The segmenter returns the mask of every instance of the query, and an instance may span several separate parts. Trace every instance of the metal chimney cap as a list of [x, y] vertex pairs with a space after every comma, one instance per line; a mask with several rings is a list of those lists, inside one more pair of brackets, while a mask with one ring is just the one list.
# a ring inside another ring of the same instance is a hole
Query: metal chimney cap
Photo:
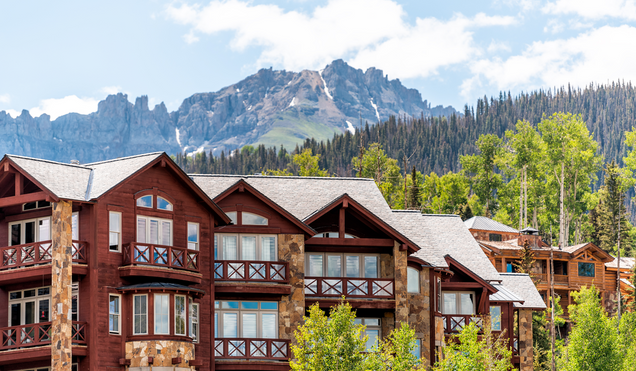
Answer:
[[74, 159], [70, 161], [71, 164], [78, 165], [80, 164], [80, 161], [75, 159]]

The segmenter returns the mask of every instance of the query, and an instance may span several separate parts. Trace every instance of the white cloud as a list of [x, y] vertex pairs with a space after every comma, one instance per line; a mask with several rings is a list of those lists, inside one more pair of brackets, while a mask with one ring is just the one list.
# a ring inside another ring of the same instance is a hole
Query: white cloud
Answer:
[[108, 86], [100, 89], [100, 92], [105, 94], [110, 95], [116, 94], [120, 92], [123, 92], [121, 87], [119, 86]]
[[41, 100], [39, 106], [30, 109], [29, 111], [32, 117], [38, 117], [45, 113], [51, 116], [51, 121], [62, 115], [73, 112], [75, 113], [86, 114], [96, 112], [99, 101], [93, 98], [80, 98], [74, 95], [70, 95], [63, 98], [57, 99], [54, 98]]
[[557, 19], [550, 19], [545, 26], [543, 31], [547, 33], [548, 33], [556, 34], [561, 32], [565, 29], [565, 25], [562, 20]]
[[478, 60], [470, 66], [473, 76], [462, 83], [461, 92], [466, 99], [475, 98], [477, 88], [485, 86], [499, 90], [531, 90], [541, 87], [557, 87], [569, 84], [582, 87], [591, 83], [605, 83], [619, 79], [636, 81], [636, 71], [633, 67], [633, 61], [636, 57], [636, 28], [624, 25], [619, 27], [604, 26], [568, 39], [561, 39], [550, 41], [536, 41], [520, 54], [505, 59], [495, 58]]
[[522, 11], [528, 11], [532, 10], [537, 7], [540, 2], [539, 0], [494, 0], [492, 3], [496, 5], [500, 3], [510, 6], [520, 7]]
[[[234, 0], [213, 0], [207, 6], [193, 5], [167, 6], [166, 13], [170, 20], [192, 27], [184, 37], [187, 44], [198, 41], [197, 34], [214, 34], [225, 31], [234, 32], [230, 47], [239, 52], [254, 46], [263, 48], [256, 65], [279, 65], [289, 70], [317, 69], [337, 58], [348, 59], [352, 65], [363, 67], [378, 66], [393, 76], [403, 78], [435, 74], [440, 67], [464, 61], [479, 52], [472, 39], [472, 28], [510, 25], [516, 21], [512, 16], [491, 16], [481, 13], [472, 18], [456, 15], [447, 22], [433, 18], [417, 19], [414, 25], [408, 23], [402, 6], [391, 0], [330, 0], [323, 6], [317, 6], [310, 15], [295, 11], [286, 11], [275, 5], [253, 5], [250, 1]], [[405, 58], [404, 51], [416, 51]], [[443, 49], [443, 54], [434, 52]]]
[[505, 42], [492, 40], [490, 44], [486, 50], [490, 53], [496, 53], [501, 51], [510, 52], [511, 50], [510, 46]]
[[11, 99], [9, 94], [2, 94], [4, 95], [0, 95], [0, 103], [10, 103]]
[[542, 9], [544, 13], [556, 15], [567, 14], [575, 14], [588, 19], [599, 19], [607, 17], [612, 17], [632, 20], [636, 20], [636, 0], [556, 0], [545, 5]]
[[22, 113], [12, 109], [6, 109], [8, 110], [5, 110], [11, 117], [15, 119], [16, 118]]

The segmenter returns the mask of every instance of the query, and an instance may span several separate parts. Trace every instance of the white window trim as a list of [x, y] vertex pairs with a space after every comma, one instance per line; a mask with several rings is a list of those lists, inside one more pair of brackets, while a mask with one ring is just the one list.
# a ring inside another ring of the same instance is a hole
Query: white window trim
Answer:
[[[170, 314], [171, 309], [170, 302], [170, 294], [163, 294], [155, 293], [153, 297], [154, 317], [154, 327], [153, 327], [155, 336], [156, 335], [170, 335]], [[164, 315], [168, 314], [167, 315], [168, 317], [168, 321], [167, 332], [158, 332], [157, 329], [157, 322], [158, 314], [157, 309], [158, 311], [157, 298], [157, 297], [161, 296], [167, 296], [168, 298], [167, 313], [161, 313], [159, 314]]]
[[217, 255], [215, 260], [219, 261], [226, 260], [223, 255], [223, 237], [230, 236], [236, 237], [237, 241], [237, 260], [242, 260], [242, 251], [241, 247], [242, 241], [242, 237], [256, 237], [256, 259], [253, 261], [262, 261], [262, 238], [267, 237], [274, 238], [274, 258], [270, 261], [274, 262], [278, 261], [278, 244], [277, 235], [267, 234], [215, 234], [215, 247]]
[[[117, 335], [121, 334], [121, 321], [122, 315], [121, 310], [122, 304], [121, 302], [122, 298], [120, 294], [109, 294], [109, 333], [112, 334], [117, 334]], [[114, 313], [110, 312], [110, 301], [111, 297], [117, 297], [118, 299], [117, 304], [118, 302], [118, 307], [117, 309], [118, 313]], [[110, 327], [110, 317], [111, 315], [119, 317], [118, 318], [117, 325], [117, 329], [115, 330], [111, 330]]]
[[[422, 291], [420, 289], [421, 283], [420, 281], [421, 279], [419, 270], [413, 267], [407, 266], [407, 292], [410, 293], [414, 294], [418, 294]], [[416, 272], [417, 276], [416, 285], [417, 290], [415, 291], [410, 291], [409, 288], [409, 272]]]
[[[200, 313], [200, 308], [198, 303], [194, 303], [191, 297], [189, 299], [189, 323], [188, 321], [189, 329], [189, 334], [192, 339], [194, 343], [199, 343], [200, 323], [199, 319]], [[196, 324], [196, 330], [194, 330], [194, 324]], [[194, 314], [196, 311], [196, 317]]]
[[[328, 256], [341, 256], [341, 271], [339, 277], [344, 278], [380, 278], [380, 254], [366, 254], [344, 253], [305, 253], [305, 272], [309, 272], [309, 255], [322, 255], [322, 274], [318, 277], [327, 277], [327, 272]], [[345, 277], [346, 271], [346, 256], [356, 256], [360, 257], [359, 262], [359, 271], [362, 275], [359, 277]], [[376, 257], [377, 265], [376, 277], [365, 277], [365, 268], [364, 270], [365, 259], [363, 259], [368, 256]]]
[[[191, 243], [196, 245], [196, 249], [193, 250], [199, 251], [200, 231], [200, 227], [199, 223], [193, 222], [187, 222], [187, 228], [186, 232], [187, 232], [186, 240], [186, 245], [189, 250], [189, 246]], [[196, 232], [197, 230], [196, 237], [196, 242], [191, 242], [189, 239], [189, 233], [190, 225], [192, 225], [196, 226]]]
[[[455, 291], [449, 290], [451, 291], [442, 291], [442, 313], [445, 315], [474, 315], [477, 313], [476, 308], [477, 303], [476, 302], [476, 293], [473, 291]], [[473, 298], [473, 307], [472, 314], [449, 313], [444, 313], [444, 294], [456, 294], [456, 308], [460, 308], [461, 304], [461, 295], [458, 294], [471, 294]]]
[[[160, 218], [149, 216], [141, 215], [137, 215], [136, 220], [135, 231], [138, 243], [152, 245], [173, 246], [174, 229], [173, 220], [171, 219]], [[150, 221], [152, 220], [158, 221], [158, 237], [162, 237], [163, 227], [163, 222], [169, 222], [170, 226], [170, 239], [169, 244], [158, 244], [149, 242], [150, 230]], [[139, 219], [144, 219], [146, 222], [146, 234], [145, 238], [146, 242], [139, 242], [138, 229], [138, 225]]]
[[[121, 212], [115, 211], [109, 211], [109, 251], [112, 252], [121, 252], [122, 242], [122, 218], [123, 216]], [[118, 214], [119, 216], [119, 232], [113, 231], [112, 231], [110, 223], [110, 215], [112, 214]], [[110, 247], [110, 233], [117, 233], [118, 235], [118, 245], [116, 250], [112, 250]]]
[[[174, 334], [180, 336], [187, 336], [188, 332], [188, 301], [186, 296], [182, 295], [174, 295]], [[177, 333], [177, 319], [178, 315], [177, 308], [177, 298], [183, 298], [184, 308], [183, 313], [184, 333]], [[170, 319], [170, 314], [169, 317]]]
[[[8, 292], [7, 299], [8, 297], [8, 306], [7, 325], [11, 326], [11, 304], [21, 303], [20, 310], [20, 321], [23, 325], [25, 321], [26, 312], [24, 303], [29, 302], [35, 302], [35, 323], [40, 323], [39, 309], [40, 301], [45, 300], [49, 300], [49, 320], [45, 322], [51, 322], [53, 314], [52, 311], [52, 301], [51, 286], [43, 286], [34, 288], [19, 290], [15, 290]], [[24, 291], [35, 290], [35, 296], [24, 298]], [[10, 299], [10, 294], [16, 292], [21, 292], [21, 298], [17, 299]], [[49, 294], [43, 295], [38, 295], [38, 289], [49, 288]]]
[[[243, 338], [243, 314], [249, 314], [253, 313], [257, 314], [256, 331], [256, 338], [260, 339], [263, 338], [262, 327], [262, 314], [277, 314], [274, 317], [275, 322], [274, 327], [275, 333], [273, 339], [277, 339], [279, 335], [279, 318], [278, 320], [279, 309], [261, 309], [261, 301], [249, 301], [224, 300], [220, 301], [216, 301], [214, 310], [218, 317], [218, 323], [215, 329], [219, 338], [225, 338], [223, 332], [224, 328], [223, 324], [224, 314], [237, 314], [237, 338]], [[241, 302], [254, 302], [258, 303], [258, 309], [241, 309]], [[238, 308], [221, 308], [223, 302], [238, 302]]]
[[36, 242], [41, 242], [40, 237], [39, 220], [49, 220], [49, 234], [52, 234], [52, 216], [45, 216], [45, 217], [25, 219], [8, 223], [8, 235], [7, 246], [11, 246], [11, 241], [12, 235], [11, 230], [13, 225], [21, 225], [20, 232], [21, 236], [20, 237], [20, 245], [24, 244], [26, 230], [25, 225], [26, 223], [33, 222], [35, 223], [35, 238]]
[[[132, 331], [133, 335], [146, 335], [149, 333], [148, 330], [148, 316], [149, 318], [148, 311], [149, 307], [148, 296], [147, 294], [140, 294], [136, 295], [133, 295], [133, 299], [132, 326], [133, 327]], [[135, 316], [138, 315], [143, 315], [145, 314], [145, 327], [146, 331], [145, 332], [141, 332], [139, 333], [135, 332]], [[135, 313], [135, 297], [145, 297], [146, 309], [145, 313], [136, 314]]]
[[[135, 201], [136, 206], [139, 207], [148, 209], [152, 209], [154, 206], [154, 198], [152, 194], [148, 195], [146, 195], [138, 197]], [[139, 200], [140, 200], [147, 197], [150, 197], [151, 203], [150, 201], [150, 206], [144, 206], [139, 204]]]

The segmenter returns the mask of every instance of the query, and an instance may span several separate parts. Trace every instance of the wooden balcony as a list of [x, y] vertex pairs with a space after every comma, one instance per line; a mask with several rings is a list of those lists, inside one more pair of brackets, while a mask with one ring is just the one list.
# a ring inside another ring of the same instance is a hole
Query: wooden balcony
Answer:
[[305, 295], [308, 297], [338, 297], [344, 296], [348, 298], [387, 299], [395, 299], [394, 288], [394, 279], [372, 278], [355, 278], [305, 277]]
[[275, 360], [288, 361], [290, 357], [290, 341], [282, 339], [258, 339], [224, 338], [215, 340], [214, 350], [216, 359], [231, 359], [254, 360]]
[[289, 262], [259, 261], [216, 261], [214, 264], [214, 277], [216, 281], [232, 281], [253, 282], [276, 283], [289, 283]]
[[[570, 285], [569, 284], [569, 276], [567, 275], [562, 275], [554, 274], [554, 281], [555, 285], [566, 286]], [[538, 274], [537, 276], [541, 279], [541, 283], [544, 284], [549, 285], [549, 278], [548, 274]]]
[[450, 315], [446, 314], [442, 316], [444, 321], [444, 334], [459, 333], [465, 326], [472, 322], [476, 324], [480, 329], [483, 325], [483, 318], [473, 314], [469, 315], [454, 314]]
[[123, 266], [119, 268], [121, 277], [149, 277], [175, 279], [192, 283], [201, 283], [202, 275], [200, 272], [199, 251], [179, 247], [132, 242], [123, 246]]
[[[0, 344], [0, 352], [2, 351], [47, 345], [51, 344], [51, 322], [40, 323], [0, 328], [0, 333], [2, 341]], [[87, 331], [86, 322], [81, 322], [73, 321], [72, 330], [72, 345], [87, 345], [86, 335]]]

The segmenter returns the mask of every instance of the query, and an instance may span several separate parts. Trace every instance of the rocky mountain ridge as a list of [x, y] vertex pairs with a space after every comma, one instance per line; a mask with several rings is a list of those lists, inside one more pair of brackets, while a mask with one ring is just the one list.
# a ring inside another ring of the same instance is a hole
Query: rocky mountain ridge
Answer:
[[99, 103], [97, 112], [86, 115], [71, 113], [51, 121], [47, 114], [34, 118], [25, 109], [17, 119], [0, 110], [0, 152], [18, 154], [67, 162], [76, 158], [83, 163], [153, 151], [164, 151], [168, 153], [212, 151], [215, 155], [248, 144], [284, 145], [288, 148], [310, 136], [319, 140], [331, 138], [334, 132], [352, 131], [361, 124], [386, 120], [390, 115], [427, 116], [450, 115], [456, 111], [451, 107], [430, 107], [417, 90], [404, 87], [399, 80], [389, 80], [380, 69], [370, 68], [365, 72], [351, 67], [341, 60], [336, 60], [319, 71], [288, 72], [263, 69], [239, 82], [213, 93], [197, 93], [185, 99], [177, 111], [169, 113], [162, 102], [149, 110], [147, 96], [138, 97], [133, 105], [125, 94], [110, 95]]

